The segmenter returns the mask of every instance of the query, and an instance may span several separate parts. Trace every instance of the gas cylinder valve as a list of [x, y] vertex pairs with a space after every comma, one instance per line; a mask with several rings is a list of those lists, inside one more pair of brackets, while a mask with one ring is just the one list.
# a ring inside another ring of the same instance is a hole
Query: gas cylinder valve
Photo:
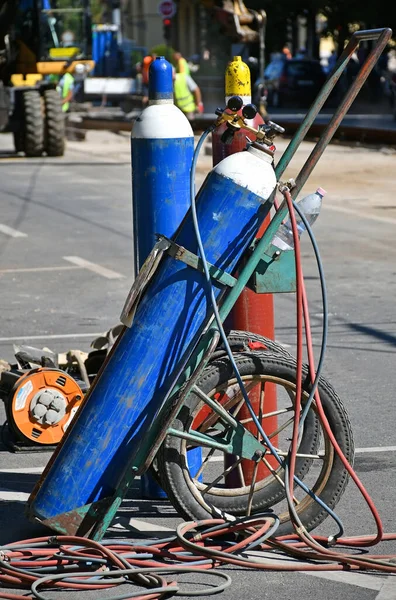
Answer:
[[265, 137], [263, 138], [264, 143], [272, 144], [275, 137], [279, 134], [283, 134], [286, 130], [284, 128], [272, 121], [269, 120], [259, 126], [259, 131], [263, 133]]
[[284, 128], [272, 121], [268, 121], [261, 125], [257, 129], [249, 125], [247, 121], [255, 118], [258, 112], [256, 106], [252, 104], [243, 105], [243, 101], [241, 97], [237, 96], [232, 96], [228, 101], [225, 109], [218, 108], [215, 112], [218, 117], [215, 125], [217, 127], [226, 122], [227, 128], [221, 138], [224, 143], [231, 143], [234, 133], [243, 128], [255, 135], [256, 142], [270, 146], [272, 146], [274, 138], [277, 134], [281, 134], [285, 132]]

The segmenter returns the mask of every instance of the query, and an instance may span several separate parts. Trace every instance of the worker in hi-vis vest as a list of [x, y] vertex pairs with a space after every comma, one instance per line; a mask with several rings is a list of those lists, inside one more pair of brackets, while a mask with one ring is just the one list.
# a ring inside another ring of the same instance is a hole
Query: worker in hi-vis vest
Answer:
[[72, 100], [73, 96], [74, 82], [74, 78], [72, 74], [67, 71], [61, 78], [58, 85], [58, 90], [61, 96], [62, 100], [62, 111], [67, 112], [70, 107], [70, 101]]
[[188, 119], [193, 119], [198, 111], [201, 115], [204, 111], [204, 105], [203, 105], [201, 92], [199, 87], [189, 74], [183, 73], [176, 73], [175, 70], [173, 74], [174, 82], [174, 101], [176, 106], [186, 115]]
[[[70, 72], [66, 72], [61, 78], [57, 87], [62, 99], [62, 111], [65, 112], [69, 111], [70, 107], [70, 103], [73, 98], [74, 92], [75, 82], [75, 78]], [[74, 73], [77, 75], [83, 75], [85, 72], [85, 68], [83, 64], [77, 63], [74, 69]]]
[[179, 73], [184, 73], [187, 75], [191, 75], [190, 68], [187, 61], [178, 50], [173, 55], [173, 61], [176, 67], [176, 72]]

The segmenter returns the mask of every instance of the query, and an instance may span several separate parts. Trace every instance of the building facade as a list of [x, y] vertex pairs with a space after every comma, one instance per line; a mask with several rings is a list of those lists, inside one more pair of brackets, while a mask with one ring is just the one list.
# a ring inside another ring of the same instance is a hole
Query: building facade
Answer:
[[144, 47], [149, 51], [154, 46], [164, 42], [163, 35], [163, 25], [162, 18], [158, 12], [159, 0], [123, 0], [121, 9], [122, 13], [122, 24], [123, 36], [133, 41], [137, 46]]
[[156, 45], [167, 44], [180, 51], [186, 58], [201, 53], [206, 43], [205, 34], [207, 27], [208, 14], [205, 6], [207, 2], [200, 0], [175, 0], [176, 13], [171, 20], [171, 39], [167, 42], [164, 38], [163, 18], [159, 11], [160, 0], [122, 0], [122, 27], [124, 36], [134, 41], [136, 45], [146, 47], [148, 51]]

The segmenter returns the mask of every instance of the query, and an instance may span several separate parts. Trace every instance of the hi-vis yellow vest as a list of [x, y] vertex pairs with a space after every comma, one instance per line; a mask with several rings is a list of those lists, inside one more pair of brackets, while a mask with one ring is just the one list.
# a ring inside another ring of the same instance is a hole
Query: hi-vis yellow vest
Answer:
[[187, 82], [187, 78], [186, 74], [182, 73], [177, 73], [175, 77], [174, 86], [174, 100], [177, 107], [185, 113], [195, 112], [196, 107], [194, 97], [189, 88]]
[[[63, 84], [58, 86], [58, 90], [60, 91], [62, 98], [66, 98], [69, 92], [71, 87], [74, 83], [74, 78], [70, 73], [66, 72], [63, 76], [59, 84]], [[68, 102], [62, 105], [62, 111], [65, 112], [69, 109], [70, 105], [70, 103]]]

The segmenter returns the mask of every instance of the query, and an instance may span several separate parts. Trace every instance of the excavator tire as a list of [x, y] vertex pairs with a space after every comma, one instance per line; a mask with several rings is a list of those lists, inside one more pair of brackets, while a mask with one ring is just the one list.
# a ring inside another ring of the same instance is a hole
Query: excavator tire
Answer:
[[27, 157], [38, 157], [42, 155], [44, 148], [44, 122], [40, 92], [36, 90], [28, 90], [23, 93], [24, 125], [24, 150]]
[[60, 97], [56, 89], [49, 89], [44, 92], [45, 118], [45, 150], [48, 156], [63, 156], [65, 148], [65, 120]]

